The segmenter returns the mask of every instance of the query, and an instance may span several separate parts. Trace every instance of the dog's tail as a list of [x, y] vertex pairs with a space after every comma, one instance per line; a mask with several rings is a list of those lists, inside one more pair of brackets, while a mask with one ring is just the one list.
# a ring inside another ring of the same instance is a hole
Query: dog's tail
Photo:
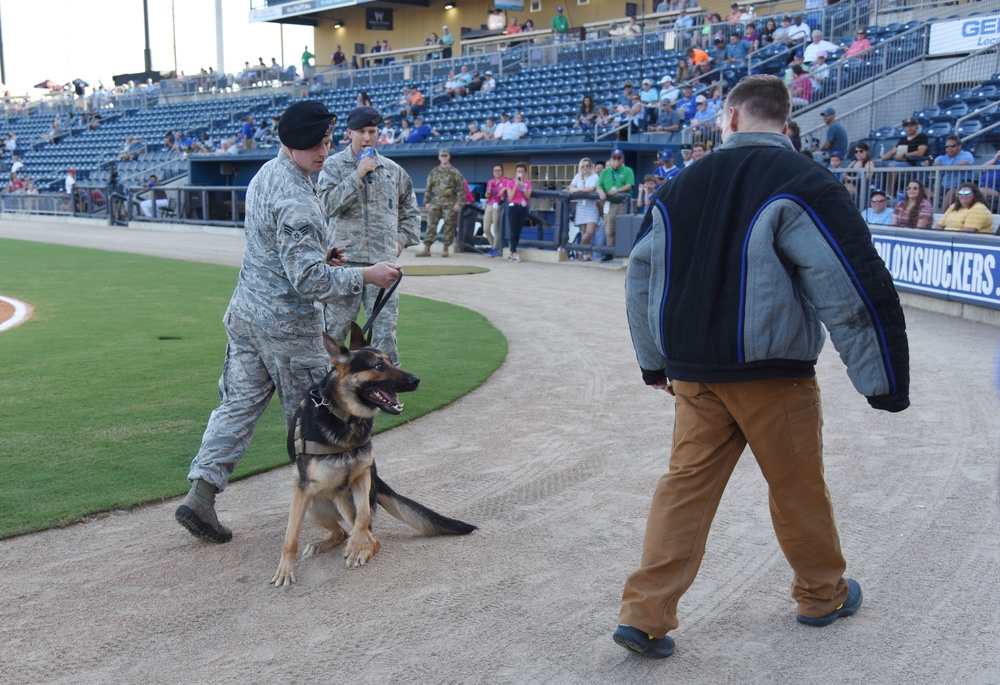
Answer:
[[426, 507], [397, 493], [380, 478], [374, 472], [372, 476], [377, 492], [377, 501], [389, 514], [426, 535], [462, 535], [470, 533], [478, 528], [474, 525], [455, 519], [449, 518], [437, 513]]

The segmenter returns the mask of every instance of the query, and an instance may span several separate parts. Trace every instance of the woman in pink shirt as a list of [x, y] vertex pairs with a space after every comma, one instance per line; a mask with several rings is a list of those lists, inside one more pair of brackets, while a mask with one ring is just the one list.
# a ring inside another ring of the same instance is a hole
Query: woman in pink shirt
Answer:
[[507, 202], [506, 215], [507, 231], [509, 238], [510, 253], [508, 259], [515, 262], [521, 261], [517, 251], [521, 233], [528, 216], [528, 208], [532, 190], [531, 181], [527, 179], [529, 165], [525, 162], [518, 162], [515, 168], [515, 178], [507, 181], [504, 187]]
[[844, 59], [861, 55], [863, 57], [862, 53], [866, 53], [872, 47], [867, 35], [866, 29], [861, 28], [856, 31], [856, 40], [852, 43], [844, 54]]
[[501, 208], [506, 199], [506, 193], [504, 189], [509, 180], [503, 177], [503, 168], [499, 163], [493, 166], [493, 178], [487, 183], [485, 193], [485, 208], [483, 220], [483, 226], [484, 236], [489, 240], [491, 248], [486, 255], [493, 258], [502, 252], [502, 233], [500, 229], [499, 220]]

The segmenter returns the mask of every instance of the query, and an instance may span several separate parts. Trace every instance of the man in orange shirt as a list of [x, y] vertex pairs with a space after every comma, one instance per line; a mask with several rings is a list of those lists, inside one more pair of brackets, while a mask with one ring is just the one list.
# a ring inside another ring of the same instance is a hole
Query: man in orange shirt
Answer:
[[693, 68], [704, 62], [709, 62], [710, 60], [708, 53], [698, 48], [692, 46], [687, 49], [687, 57]]
[[415, 116], [421, 113], [424, 107], [424, 98], [422, 94], [415, 85], [410, 92], [409, 101], [409, 112], [411, 116]]

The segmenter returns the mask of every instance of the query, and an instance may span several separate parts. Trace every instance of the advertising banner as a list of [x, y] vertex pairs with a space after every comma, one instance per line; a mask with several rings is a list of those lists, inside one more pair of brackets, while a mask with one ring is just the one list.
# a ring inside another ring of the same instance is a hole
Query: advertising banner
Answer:
[[987, 17], [983, 16], [950, 21], [932, 23], [928, 52], [930, 56], [939, 55], [974, 52], [990, 45], [1000, 42], [1000, 16], [995, 15]]
[[994, 309], [1000, 309], [1000, 244], [995, 238], [979, 241], [959, 233], [943, 233], [940, 238], [911, 237], [893, 233], [874, 233], [872, 242], [889, 270], [899, 291], [918, 293], [947, 300], [964, 302]]

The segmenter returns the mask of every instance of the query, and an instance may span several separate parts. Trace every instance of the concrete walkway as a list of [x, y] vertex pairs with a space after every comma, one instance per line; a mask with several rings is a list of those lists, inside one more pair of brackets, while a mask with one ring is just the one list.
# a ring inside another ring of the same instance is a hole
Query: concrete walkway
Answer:
[[[638, 562], [649, 498], [667, 463], [673, 412], [670, 396], [643, 387], [625, 326], [622, 269], [572, 264], [520, 263], [459, 255], [448, 261], [490, 266], [488, 274], [405, 279], [402, 291], [480, 310], [509, 339], [507, 362], [485, 384], [453, 405], [375, 438], [380, 475], [400, 492], [481, 528], [466, 538], [420, 538], [382, 511], [375, 525], [383, 547], [369, 567], [345, 570], [338, 551], [298, 563], [298, 585], [280, 591], [268, 585], [278, 560], [290, 499], [289, 467], [233, 484], [219, 500], [220, 517], [236, 531], [231, 544], [199, 543], [172, 520], [176, 500], [94, 518], [73, 526], [0, 542], [0, 669], [4, 683], [275, 683], [323, 681], [377, 683], [706, 683], [986, 684], [1000, 682], [1000, 537], [998, 533], [998, 409], [994, 384], [998, 329], [909, 308], [913, 407], [897, 416], [875, 411], [851, 387], [838, 356], [829, 344], [818, 365], [825, 396], [827, 471], [849, 569], [865, 588], [865, 604], [857, 615], [821, 630], [798, 625], [789, 593], [791, 574], [771, 531], [765, 485], [750, 453], [743, 456], [721, 504], [700, 576], [681, 602], [676, 655], [652, 662], [626, 652], [611, 642], [623, 580]], [[0, 221], [0, 236], [238, 265], [243, 244], [239, 236]], [[413, 265], [412, 249], [400, 261]]]

